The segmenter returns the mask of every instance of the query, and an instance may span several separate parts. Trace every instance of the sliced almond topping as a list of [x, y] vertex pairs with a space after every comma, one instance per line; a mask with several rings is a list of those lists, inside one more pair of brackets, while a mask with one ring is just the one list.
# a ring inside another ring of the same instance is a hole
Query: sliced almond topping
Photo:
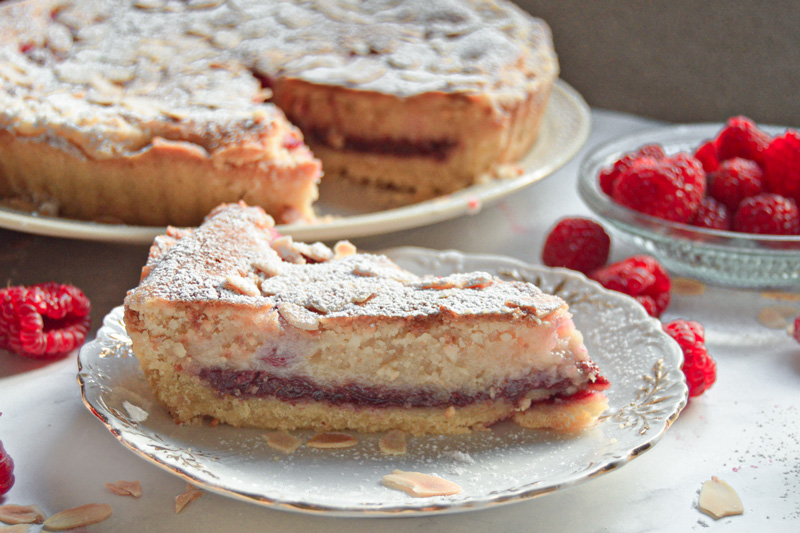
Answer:
[[93, 503], [62, 511], [53, 515], [46, 520], [43, 525], [44, 529], [50, 531], [63, 531], [95, 524], [103, 521], [109, 518], [112, 514], [112, 507], [107, 504], [95, 504]]
[[445, 418], [449, 419], [456, 415], [456, 411], [455, 407], [451, 405], [446, 409], [444, 414]]
[[299, 329], [309, 331], [319, 329], [319, 324], [320, 316], [312, 312], [305, 308], [290, 302], [283, 302], [278, 305], [278, 313], [291, 325]]
[[184, 492], [175, 497], [175, 514], [180, 513], [186, 505], [202, 496], [203, 491], [194, 486], [187, 482]]
[[673, 278], [671, 286], [671, 292], [680, 295], [695, 296], [704, 294], [706, 290], [706, 285], [699, 281], [687, 278]]
[[744, 513], [743, 505], [737, 493], [725, 482], [713, 475], [711, 480], [703, 483], [700, 493], [698, 505], [699, 509], [717, 519], [727, 516], [739, 515]]
[[414, 497], [427, 497], [452, 495], [461, 493], [462, 489], [459, 485], [434, 475], [427, 474], [416, 472], [407, 472], [399, 470], [394, 470], [392, 474], [383, 476], [383, 484], [388, 487], [394, 489], [401, 490]]
[[114, 494], [122, 496], [131, 496], [137, 498], [142, 495], [142, 489], [140, 481], [130, 481], [120, 480], [113, 483], [105, 483], [104, 486]]
[[251, 279], [239, 276], [226, 276], [223, 288], [246, 296], [261, 296], [261, 291]]
[[270, 245], [284, 261], [297, 264], [305, 264], [306, 262], [305, 258], [303, 257], [290, 236], [283, 236], [274, 240]]
[[34, 505], [17, 505], [9, 504], [0, 506], [0, 522], [8, 524], [30, 524], [34, 523], [39, 524], [43, 523], [46, 517], [39, 507]]
[[338, 448], [345, 448], [354, 446], [359, 443], [356, 438], [349, 434], [338, 432], [327, 432], [315, 435], [306, 443], [310, 447], [323, 449]]
[[775, 291], [768, 291], [760, 293], [763, 298], [765, 298], [786, 301], [800, 301], [800, 293], [790, 293]]
[[211, 39], [212, 44], [218, 48], [223, 49], [231, 49], [236, 47], [241, 43], [242, 39], [241, 35], [233, 31], [219, 31], [214, 34]]
[[756, 318], [760, 324], [770, 329], [784, 329], [789, 325], [800, 312], [797, 308], [786, 306], [770, 306], [760, 310]]
[[382, 453], [389, 455], [405, 455], [407, 452], [407, 447], [406, 434], [399, 430], [391, 430], [382, 436], [379, 441], [379, 447]]
[[268, 256], [264, 258], [253, 262], [252, 267], [263, 273], [268, 277], [272, 277], [278, 275], [280, 272], [280, 268], [283, 262], [278, 257], [272, 256]]
[[282, 452], [286, 454], [290, 454], [297, 450], [301, 446], [302, 442], [299, 438], [285, 431], [278, 432], [272, 432], [264, 437], [269, 447]]
[[319, 262], [324, 262], [334, 258], [334, 252], [321, 242], [317, 242], [310, 245], [303, 243], [294, 243], [294, 245], [300, 254], [309, 259]]
[[335, 258], [341, 258], [356, 254], [357, 249], [353, 244], [348, 241], [338, 241], [334, 246], [334, 250]]

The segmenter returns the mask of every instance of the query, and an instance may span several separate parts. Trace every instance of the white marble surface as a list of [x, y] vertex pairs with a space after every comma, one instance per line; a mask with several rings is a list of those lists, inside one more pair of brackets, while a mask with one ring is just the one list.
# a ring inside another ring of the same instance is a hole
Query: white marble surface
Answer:
[[[416, 518], [348, 519], [304, 515], [269, 509], [208, 493], [176, 515], [173, 510], [173, 498], [184, 489], [184, 481], [145, 461], [124, 448], [83, 405], [77, 383], [75, 356], [47, 365], [31, 363], [0, 352], [0, 439], [16, 463], [17, 483], [0, 503], [37, 504], [48, 513], [91, 502], [111, 503], [115, 514], [107, 522], [89, 527], [88, 531], [166, 531], [393, 532], [528, 531], [547, 532], [800, 531], [800, 346], [782, 329], [766, 329], [755, 318], [760, 309], [777, 305], [793, 307], [800, 313], [800, 300], [780, 301], [755, 292], [710, 288], [702, 296], [675, 296], [664, 319], [680, 317], [698, 320], [706, 326], [709, 349], [718, 364], [718, 381], [708, 393], [692, 401], [658, 445], [621, 469], [569, 489], [527, 501], [473, 512]], [[592, 135], [580, 156], [546, 180], [494, 206], [484, 207], [478, 214], [424, 228], [355, 241], [364, 250], [405, 245], [504, 254], [537, 264], [543, 239], [549, 227], [562, 216], [589, 214], [575, 192], [577, 165], [585, 150], [614, 136], [654, 125], [639, 118], [594, 110]], [[714, 475], [726, 480], [741, 495], [745, 515], [714, 520], [696, 507], [700, 485]], [[140, 479], [145, 491], [140, 500], [115, 496], [103, 489], [103, 483], [120, 479]], [[633, 251], [615, 240], [613, 260], [630, 255]]]

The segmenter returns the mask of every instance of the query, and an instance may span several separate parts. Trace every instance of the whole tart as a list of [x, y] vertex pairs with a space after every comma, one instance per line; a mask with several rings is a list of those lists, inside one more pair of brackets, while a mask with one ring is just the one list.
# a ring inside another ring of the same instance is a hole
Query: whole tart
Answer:
[[346, 178], [390, 191], [393, 203], [415, 201], [453, 191], [494, 176], [517, 172], [514, 165], [533, 145], [558, 67], [547, 25], [508, 2], [483, 0], [429, 2], [421, 0], [349, 2], [345, 1], [97, 0], [28, 0], [0, 5], [0, 197], [16, 199], [68, 217], [152, 225], [196, 225], [215, 204], [240, 200], [263, 207], [279, 222], [311, 220], [322, 166], [328, 179]]
[[397, 429], [416, 434], [457, 434], [510, 419], [524, 427], [576, 430], [591, 426], [608, 403], [602, 391], [609, 385], [590, 358], [564, 301], [528, 283], [502, 280], [482, 272], [427, 278], [405, 271], [384, 256], [358, 253], [345, 241], [330, 249], [323, 245], [298, 243], [275, 233], [272, 220], [259, 208], [236, 204], [218, 207], [197, 230], [172, 230], [155, 241], [140, 284], [125, 300], [125, 323], [135, 353], [156, 396], [178, 422], [189, 423], [208, 417], [236, 426], [289, 430], [296, 429], [378, 431]]

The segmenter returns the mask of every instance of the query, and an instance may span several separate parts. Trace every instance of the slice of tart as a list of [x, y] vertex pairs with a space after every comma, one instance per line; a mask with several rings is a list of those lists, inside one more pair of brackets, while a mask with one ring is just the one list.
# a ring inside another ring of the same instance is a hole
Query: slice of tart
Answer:
[[524, 427], [574, 430], [590, 426], [607, 405], [603, 391], [608, 384], [592, 361], [564, 301], [527, 283], [504, 281], [483, 272], [423, 278], [400, 268], [384, 256], [355, 253], [353, 246], [341, 241], [332, 250], [322, 244], [299, 244], [274, 232], [272, 219], [260, 209], [238, 204], [221, 206], [196, 230], [172, 230], [155, 241], [140, 284], [125, 300], [125, 322], [136, 354], [156, 397], [179, 422], [195, 422], [207, 416], [235, 426], [289, 430], [304, 428], [320, 430], [350, 429], [367, 432], [398, 429], [415, 434], [460, 433], [510, 419]]

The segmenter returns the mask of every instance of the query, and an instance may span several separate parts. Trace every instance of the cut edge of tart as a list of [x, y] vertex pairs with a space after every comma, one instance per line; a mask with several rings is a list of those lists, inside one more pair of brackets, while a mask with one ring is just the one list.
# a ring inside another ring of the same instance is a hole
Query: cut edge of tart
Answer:
[[384, 256], [357, 253], [351, 243], [341, 242], [331, 249], [322, 244], [297, 243], [274, 232], [272, 219], [260, 209], [240, 204], [220, 205], [197, 230], [173, 229], [155, 240], [139, 286], [126, 296], [124, 320], [136, 354], [156, 397], [179, 423], [193, 423], [211, 417], [234, 426], [284, 430], [307, 429], [373, 432], [397, 429], [413, 434], [450, 434], [485, 428], [501, 420], [511, 420], [523, 427], [573, 431], [591, 426], [608, 405], [603, 390], [609, 386], [588, 354], [564, 301], [528, 283], [502, 280], [482, 271], [439, 277], [420, 277], [399, 267]]

